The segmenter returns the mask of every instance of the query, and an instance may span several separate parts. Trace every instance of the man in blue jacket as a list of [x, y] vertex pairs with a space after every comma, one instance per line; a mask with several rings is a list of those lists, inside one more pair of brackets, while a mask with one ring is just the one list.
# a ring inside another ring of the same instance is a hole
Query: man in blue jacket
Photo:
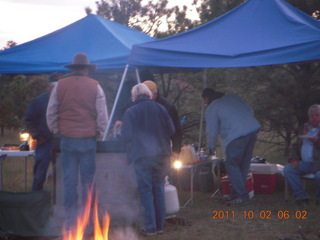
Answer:
[[33, 171], [34, 173], [32, 188], [33, 191], [38, 191], [43, 190], [43, 186], [45, 182], [47, 173], [52, 155], [53, 140], [53, 136], [47, 125], [46, 116], [46, 112], [50, 94], [51, 90], [58, 79], [59, 73], [52, 73], [49, 78], [49, 82], [48, 91], [38, 96], [32, 100], [28, 108], [24, 119], [26, 127], [31, 134], [32, 138], [37, 140], [37, 145], [35, 151], [35, 162]]
[[208, 106], [206, 112], [206, 125], [207, 145], [210, 153], [215, 153], [218, 137], [220, 134], [222, 146], [226, 159], [226, 170], [232, 186], [232, 191], [226, 200], [227, 205], [235, 206], [244, 204], [249, 200], [248, 193], [246, 189], [246, 182], [247, 176], [250, 166], [252, 156], [257, 137], [257, 132], [261, 126], [254, 116], [253, 111], [249, 105], [239, 97], [235, 95], [226, 95], [223, 93], [217, 92], [210, 88], [207, 88], [203, 90], [202, 96], [204, 101]]
[[140, 194], [143, 211], [144, 223], [141, 232], [145, 235], [150, 236], [163, 233], [166, 212], [165, 211], [164, 179], [168, 172], [169, 164], [169, 159], [171, 152], [170, 139], [175, 131], [173, 123], [167, 111], [164, 107], [152, 100], [152, 94], [146, 85], [140, 83], [133, 87], [132, 94], [133, 105], [126, 111], [124, 115], [121, 134], [127, 146], [127, 154], [129, 163], [133, 163], [136, 174], [138, 189]]

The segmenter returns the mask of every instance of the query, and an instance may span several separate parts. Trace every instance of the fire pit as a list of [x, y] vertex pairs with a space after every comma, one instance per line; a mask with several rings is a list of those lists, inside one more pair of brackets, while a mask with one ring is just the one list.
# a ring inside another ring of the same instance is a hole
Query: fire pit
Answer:
[[[142, 221], [139, 195], [137, 191], [135, 175], [133, 165], [128, 165], [127, 162], [126, 154], [121, 147], [110, 149], [110, 143], [107, 148], [108, 143], [98, 143], [98, 149], [96, 159], [96, 172], [95, 179], [97, 196], [97, 210], [101, 214], [108, 213], [110, 220], [110, 226], [115, 227], [116, 229], [120, 227], [121, 231], [115, 231], [115, 235], [121, 235], [128, 234], [135, 235], [135, 231], [130, 227]], [[56, 198], [52, 220], [53, 224], [56, 228], [63, 228], [64, 219], [63, 196], [63, 178], [59, 151], [56, 155]], [[81, 196], [81, 184], [79, 181], [78, 188], [78, 196]], [[95, 240], [107, 238], [91, 238]], [[119, 236], [114, 239], [122, 239]], [[136, 238], [126, 238], [129, 239], [138, 239]], [[61, 239], [64, 240], [69, 240], [74, 239]], [[102, 222], [102, 230], [104, 226]]]

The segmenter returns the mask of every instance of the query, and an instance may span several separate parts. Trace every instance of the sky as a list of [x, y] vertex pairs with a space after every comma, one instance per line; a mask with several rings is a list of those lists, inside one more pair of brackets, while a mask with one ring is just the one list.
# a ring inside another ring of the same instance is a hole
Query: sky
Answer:
[[[6, 46], [8, 41], [12, 40], [19, 44], [24, 43], [45, 35], [68, 25], [86, 16], [84, 8], [89, 7], [96, 13], [96, 0], [0, 0], [0, 49]], [[193, 0], [169, 0], [170, 6], [180, 4], [189, 5]]]

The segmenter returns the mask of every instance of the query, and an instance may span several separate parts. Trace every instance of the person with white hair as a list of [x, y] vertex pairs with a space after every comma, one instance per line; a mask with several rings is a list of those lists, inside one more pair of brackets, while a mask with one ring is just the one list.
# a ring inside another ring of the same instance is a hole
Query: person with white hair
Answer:
[[284, 175], [289, 184], [293, 191], [295, 198], [295, 202], [297, 205], [308, 204], [310, 197], [303, 186], [301, 182], [300, 176], [310, 173], [315, 174], [315, 180], [318, 190], [316, 196], [316, 205], [320, 204], [320, 104], [314, 104], [309, 107], [308, 112], [308, 121], [300, 132], [297, 142], [293, 144], [289, 155], [288, 160], [289, 164], [284, 168]]
[[174, 134], [175, 130], [172, 120], [167, 111], [164, 107], [152, 100], [152, 93], [146, 85], [141, 83], [134, 86], [131, 92], [133, 104], [124, 114], [122, 126], [122, 137], [126, 144], [127, 148], [128, 163], [133, 163], [136, 175], [138, 191], [140, 192], [141, 203], [143, 211], [143, 227], [140, 232], [144, 235], [150, 236], [163, 233], [166, 213], [165, 208], [164, 180], [169, 170], [169, 160], [171, 153], [170, 137]]

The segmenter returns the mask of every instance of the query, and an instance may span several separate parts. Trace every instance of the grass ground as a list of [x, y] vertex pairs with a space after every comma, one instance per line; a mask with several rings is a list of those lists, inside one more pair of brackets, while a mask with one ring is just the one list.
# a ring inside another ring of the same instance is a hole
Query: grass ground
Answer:
[[[211, 199], [210, 194], [196, 193], [193, 206], [188, 206], [180, 210], [178, 216], [191, 222], [193, 226], [173, 226], [167, 223], [166, 234], [162, 236], [153, 237], [160, 240], [164, 239], [171, 240], [193, 239], [228, 240], [232, 239], [243, 240], [259, 239], [260, 240], [281, 239], [306, 239], [313, 240], [320, 239], [320, 231], [319, 227], [320, 219], [320, 206], [315, 206], [313, 202], [309, 206], [297, 207], [291, 198], [289, 202], [284, 201], [284, 193], [281, 185], [275, 194], [256, 194], [252, 200], [248, 205], [239, 207], [228, 207], [218, 201], [218, 196]], [[183, 194], [180, 193], [178, 197], [183, 198]], [[300, 234], [304, 234], [304, 238]]]
[[[255, 240], [316, 240], [320, 240], [320, 206], [316, 206], [312, 200], [309, 205], [299, 207], [295, 205], [292, 196], [287, 203], [284, 197], [284, 183], [280, 181], [277, 187], [277, 191], [272, 194], [256, 194], [252, 200], [248, 205], [239, 207], [228, 207], [218, 201], [220, 196], [216, 195], [211, 199], [212, 193], [195, 192], [193, 204], [189, 204], [185, 208], [181, 208], [174, 220], [167, 220], [164, 234], [147, 238], [154, 240], [183, 240], [187, 239], [196, 240]], [[7, 158], [3, 163], [3, 190], [10, 191], [24, 191], [24, 178], [23, 174], [24, 162], [19, 158]], [[189, 191], [179, 190], [178, 193], [181, 206], [189, 199], [190, 195]], [[134, 234], [118, 237], [110, 238], [110, 240], [119, 239], [127, 239], [131, 240], [144, 239], [144, 237], [136, 235], [134, 230]], [[27, 168], [28, 170], [28, 190], [31, 190], [31, 185], [33, 160], [29, 160]], [[0, 138], [0, 144], [7, 143], [19, 143], [12, 132], [12, 139], [5, 138]], [[307, 191], [314, 195], [316, 190], [313, 184], [307, 183]], [[50, 180], [45, 187], [48, 191], [52, 189], [52, 183]], [[120, 231], [113, 226], [110, 230], [111, 237], [114, 232]], [[275, 160], [270, 162], [277, 163]], [[122, 233], [126, 230], [120, 230]]]

